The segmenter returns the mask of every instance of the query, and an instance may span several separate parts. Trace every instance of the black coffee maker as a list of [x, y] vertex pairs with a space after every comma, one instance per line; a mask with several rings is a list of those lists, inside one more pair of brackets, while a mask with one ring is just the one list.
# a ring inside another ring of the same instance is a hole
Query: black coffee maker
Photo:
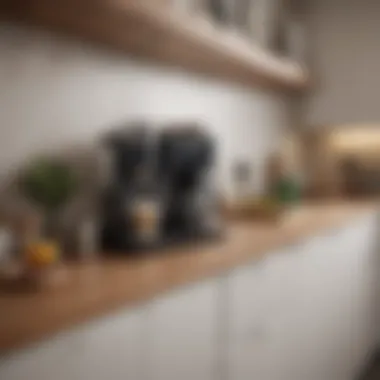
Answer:
[[127, 252], [157, 248], [218, 237], [220, 233], [220, 221], [218, 211], [217, 196], [214, 186], [213, 175], [215, 148], [212, 138], [198, 126], [184, 124], [166, 128], [160, 133], [148, 128], [128, 129], [110, 134], [104, 141], [111, 157], [110, 180], [103, 196], [101, 221], [103, 250], [107, 252]]

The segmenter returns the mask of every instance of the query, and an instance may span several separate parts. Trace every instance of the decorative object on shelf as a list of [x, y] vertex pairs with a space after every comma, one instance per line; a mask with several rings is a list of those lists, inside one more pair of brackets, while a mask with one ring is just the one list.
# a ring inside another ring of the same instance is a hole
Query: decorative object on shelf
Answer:
[[63, 207], [73, 196], [76, 192], [78, 183], [73, 171], [68, 165], [59, 160], [46, 158], [42, 158], [35, 161], [26, 169], [22, 176], [20, 183], [21, 192], [44, 213], [45, 223], [45, 236], [56, 237], [59, 214]]
[[295, 175], [292, 170], [284, 159], [283, 155], [279, 154], [274, 154], [268, 161], [268, 176], [269, 192], [272, 197], [284, 205], [290, 205], [295, 204], [301, 199], [301, 187]]
[[228, 24], [229, 18], [229, 10], [228, 1], [230, 0], [205, 0], [206, 2], [207, 9], [211, 17], [217, 22], [223, 25], [224, 25]]

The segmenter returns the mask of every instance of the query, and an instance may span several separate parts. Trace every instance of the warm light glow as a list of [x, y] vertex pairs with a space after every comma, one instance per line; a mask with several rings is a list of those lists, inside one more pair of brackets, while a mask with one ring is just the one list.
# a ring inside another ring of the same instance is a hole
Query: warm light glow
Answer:
[[331, 135], [330, 140], [331, 147], [336, 151], [344, 153], [355, 152], [369, 151], [378, 150], [380, 147], [380, 129], [368, 127], [361, 127], [359, 128], [351, 129], [346, 129], [334, 132], [335, 133]]

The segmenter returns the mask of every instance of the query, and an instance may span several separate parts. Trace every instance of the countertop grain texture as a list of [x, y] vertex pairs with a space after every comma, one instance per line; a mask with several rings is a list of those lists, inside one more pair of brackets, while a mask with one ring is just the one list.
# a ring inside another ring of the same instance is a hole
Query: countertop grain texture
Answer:
[[328, 202], [316, 204], [305, 204], [284, 215], [280, 223], [276, 224], [253, 222], [231, 223], [226, 230], [225, 239], [215, 243], [155, 253], [139, 259], [100, 259], [96, 262], [67, 264], [67, 282], [60, 287], [27, 294], [0, 293], [0, 353], [2, 354], [49, 337], [66, 329], [121, 308], [130, 307], [150, 300], [170, 290], [227, 272], [234, 267], [259, 260], [272, 251], [277, 250], [332, 228], [338, 227], [376, 208], [376, 203], [372, 202], [362, 203]]

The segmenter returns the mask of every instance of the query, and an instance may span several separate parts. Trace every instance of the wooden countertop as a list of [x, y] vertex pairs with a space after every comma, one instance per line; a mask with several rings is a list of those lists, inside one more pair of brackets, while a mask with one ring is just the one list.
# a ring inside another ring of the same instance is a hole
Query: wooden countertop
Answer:
[[279, 225], [256, 222], [232, 223], [227, 230], [225, 239], [216, 243], [179, 250], [173, 250], [139, 259], [109, 259], [91, 263], [68, 264], [68, 280], [64, 286], [31, 294], [10, 294], [0, 293], [0, 353], [4, 353], [12, 349], [16, 349], [48, 337], [58, 332], [119, 308], [130, 306], [149, 300], [171, 289], [223, 273], [234, 267], [252, 261], [258, 260], [270, 252], [349, 221], [361, 214], [375, 209], [375, 203], [357, 204], [339, 203], [329, 203], [304, 205], [286, 215]]

